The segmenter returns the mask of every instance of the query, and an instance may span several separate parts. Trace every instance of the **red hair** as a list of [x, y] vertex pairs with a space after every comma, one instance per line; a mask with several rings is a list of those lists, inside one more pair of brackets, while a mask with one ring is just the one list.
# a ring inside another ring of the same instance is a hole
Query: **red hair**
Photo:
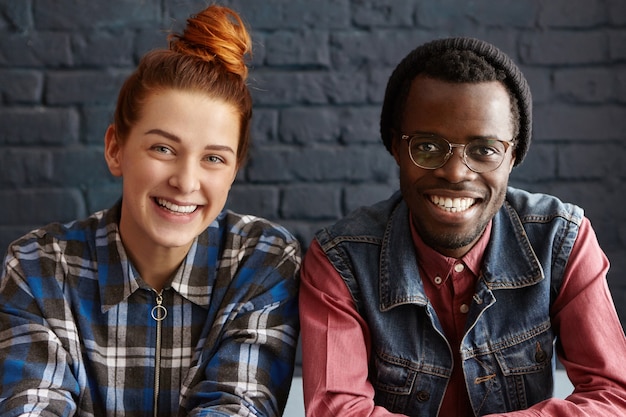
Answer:
[[245, 59], [251, 52], [251, 41], [250, 36], [241, 19], [233, 10], [223, 6], [211, 5], [199, 13], [190, 17], [182, 34], [169, 34], [169, 48], [155, 50], [147, 53], [141, 60], [137, 68], [124, 83], [120, 91], [114, 115], [114, 120], [117, 139], [123, 142], [127, 137], [132, 127], [140, 118], [143, 105], [152, 93], [166, 89], [176, 89], [201, 92], [232, 105], [236, 108], [240, 117], [240, 133], [237, 160], [240, 166], [245, 160], [249, 146], [249, 131], [252, 112], [252, 99], [246, 82], [248, 73]]

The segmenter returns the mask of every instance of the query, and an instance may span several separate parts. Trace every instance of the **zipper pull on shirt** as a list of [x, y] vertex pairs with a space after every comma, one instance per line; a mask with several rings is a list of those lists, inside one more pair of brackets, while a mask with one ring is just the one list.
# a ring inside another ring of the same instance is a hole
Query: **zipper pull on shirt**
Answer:
[[158, 322], [164, 320], [167, 316], [168, 312], [165, 306], [162, 305], [163, 301], [163, 297], [162, 294], [163, 290], [159, 291], [161, 292], [157, 292], [156, 299], [156, 304], [151, 311], [151, 315], [154, 320]]

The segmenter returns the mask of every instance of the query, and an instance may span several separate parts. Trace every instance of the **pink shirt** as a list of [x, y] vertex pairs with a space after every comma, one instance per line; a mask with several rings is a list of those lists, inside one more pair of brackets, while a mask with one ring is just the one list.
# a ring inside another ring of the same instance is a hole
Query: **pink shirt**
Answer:
[[[551, 398], [526, 410], [489, 416], [529, 417], [626, 416], [626, 375], [624, 364], [626, 357], [626, 340], [605, 280], [609, 264], [599, 245], [589, 222], [585, 217], [568, 263], [560, 293], [552, 307], [553, 324], [563, 349], [557, 352], [576, 391], [565, 400]], [[400, 416], [374, 404], [374, 390], [367, 377], [370, 352], [370, 337], [367, 323], [357, 312], [349, 292], [343, 281], [314, 240], [304, 259], [301, 272], [300, 309], [303, 356], [303, 383], [306, 414], [310, 417], [361, 417]], [[429, 248], [413, 233], [414, 243], [420, 254], [420, 272], [424, 278], [425, 290], [437, 313], [453, 351], [457, 352], [465, 322], [465, 306], [469, 306], [484, 249], [489, 239], [489, 230], [471, 251], [459, 260], [445, 257]], [[443, 401], [440, 417], [468, 417], [473, 416], [460, 367], [455, 367]], [[461, 358], [454, 357], [456, 364]]]

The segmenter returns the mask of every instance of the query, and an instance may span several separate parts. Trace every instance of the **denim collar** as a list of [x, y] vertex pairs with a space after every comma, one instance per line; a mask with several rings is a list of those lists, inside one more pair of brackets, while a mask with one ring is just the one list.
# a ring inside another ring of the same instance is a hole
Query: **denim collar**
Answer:
[[[532, 285], [544, 279], [543, 271], [524, 232], [521, 221], [511, 206], [506, 201], [494, 218], [490, 244], [487, 247], [479, 280], [490, 289], [513, 289]], [[428, 302], [420, 276], [410, 228], [408, 207], [401, 198], [389, 217], [382, 242], [379, 277], [380, 303], [381, 312], [403, 304], [411, 304], [426, 305]]]

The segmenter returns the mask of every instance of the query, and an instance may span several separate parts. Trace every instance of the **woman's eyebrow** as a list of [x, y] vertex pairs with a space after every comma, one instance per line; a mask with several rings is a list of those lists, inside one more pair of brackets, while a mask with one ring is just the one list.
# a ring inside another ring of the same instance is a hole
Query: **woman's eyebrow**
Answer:
[[[150, 129], [145, 133], [146, 135], [151, 134], [158, 135], [178, 143], [182, 143], [181, 138], [176, 135], [161, 129]], [[220, 151], [227, 151], [235, 155], [235, 152], [230, 146], [214, 144], [210, 144], [203, 148], [207, 150]]]

